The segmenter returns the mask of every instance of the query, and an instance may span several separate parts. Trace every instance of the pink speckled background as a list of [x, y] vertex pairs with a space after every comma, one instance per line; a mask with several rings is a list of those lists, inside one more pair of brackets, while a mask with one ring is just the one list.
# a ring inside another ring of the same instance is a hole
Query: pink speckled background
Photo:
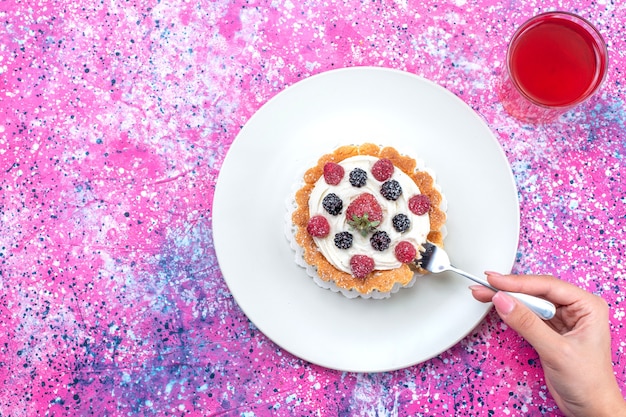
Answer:
[[[606, 0], [501, 2], [493, 0], [420, 1], [412, 0], [305, 0], [19, 1], [0, 1], [0, 416], [163, 416], [309, 416], [560, 415], [545, 385], [536, 353], [492, 313], [462, 342], [428, 362], [404, 370], [374, 374], [343, 373], [314, 366], [284, 352], [257, 330], [234, 302], [218, 266], [212, 239], [212, 197], [222, 160], [241, 127], [260, 106], [284, 88], [304, 78], [334, 68], [365, 65], [390, 67], [415, 73], [446, 87], [475, 109], [493, 130], [509, 158], [518, 187], [521, 205], [521, 233], [515, 272], [549, 272], [602, 296], [610, 303], [615, 369], [620, 385], [626, 389], [624, 347], [624, 253], [626, 249], [624, 88], [626, 3]], [[546, 126], [525, 125], [505, 114], [493, 86], [502, 68], [506, 45], [517, 25], [532, 15], [552, 8], [577, 12], [597, 25], [608, 43], [611, 67], [601, 92], [581, 107]]]

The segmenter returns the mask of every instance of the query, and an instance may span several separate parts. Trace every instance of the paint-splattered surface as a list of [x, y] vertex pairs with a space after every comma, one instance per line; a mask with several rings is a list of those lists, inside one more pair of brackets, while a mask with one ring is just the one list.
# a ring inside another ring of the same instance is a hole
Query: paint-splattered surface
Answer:
[[431, 360], [408, 369], [380, 374], [343, 373], [313, 366], [281, 350], [251, 324], [234, 301], [218, 268], [211, 230], [213, 193], [221, 162], [242, 125], [271, 97], [299, 80], [330, 69], [360, 65], [385, 66], [413, 72], [447, 87], [482, 115], [504, 148], [518, 185], [521, 205], [521, 234], [515, 272], [549, 272], [603, 296], [610, 303], [615, 369], [621, 386], [626, 388], [624, 348], [624, 255], [626, 248], [624, 87], [626, 6], [620, 2], [575, 0], [563, 3], [597, 25], [607, 40], [611, 64], [603, 90], [589, 102], [549, 126], [523, 125], [504, 113], [493, 87], [502, 66], [507, 41], [518, 24], [539, 11], [563, 7], [559, 1], [500, 2], [491, 0], [431, 2], [397, 0], [291, 1], [287, 0], [37, 1], [0, 1], [0, 416], [73, 415], [225, 415], [229, 416], [376, 415], [558, 415], [534, 351], [492, 314], [459, 344]]

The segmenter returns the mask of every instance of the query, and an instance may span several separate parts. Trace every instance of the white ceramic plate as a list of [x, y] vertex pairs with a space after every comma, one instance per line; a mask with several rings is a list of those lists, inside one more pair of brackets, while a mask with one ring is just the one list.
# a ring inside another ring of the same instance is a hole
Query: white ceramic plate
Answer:
[[285, 200], [305, 167], [315, 164], [318, 157], [343, 144], [370, 142], [397, 147], [400, 152], [422, 159], [437, 175], [437, 181], [448, 201], [446, 247], [455, 265], [477, 275], [487, 270], [510, 272], [515, 258], [519, 231], [519, 208], [516, 189], [507, 159], [489, 128], [474, 111], [454, 95], [438, 85], [409, 73], [383, 68], [357, 67], [330, 71], [305, 79], [277, 94], [253, 115], [232, 144], [220, 172], [213, 203], [213, 223], [215, 247], [223, 276], [236, 301], [251, 321], [268, 337], [284, 349], [301, 358], [322, 366], [343, 371], [374, 372], [400, 369], [432, 358], [460, 341], [483, 319], [491, 306], [474, 301], [467, 287], [472, 283], [464, 278], [448, 273], [420, 278], [411, 289], [403, 289], [386, 300], [351, 299], [317, 286], [304, 270], [295, 264], [294, 256], [284, 235]]

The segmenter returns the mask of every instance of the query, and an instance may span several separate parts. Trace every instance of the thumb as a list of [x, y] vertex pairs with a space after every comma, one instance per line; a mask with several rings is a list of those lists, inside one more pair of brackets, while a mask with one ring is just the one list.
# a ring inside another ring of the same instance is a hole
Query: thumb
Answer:
[[503, 321], [531, 344], [540, 355], [548, 352], [555, 343], [554, 339], [557, 335], [544, 321], [524, 305], [503, 291], [499, 291], [493, 296], [492, 300], [497, 312]]

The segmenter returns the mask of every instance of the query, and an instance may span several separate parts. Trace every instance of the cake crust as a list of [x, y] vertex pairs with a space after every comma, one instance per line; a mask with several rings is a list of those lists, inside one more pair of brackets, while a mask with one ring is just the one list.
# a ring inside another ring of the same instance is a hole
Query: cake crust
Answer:
[[[355, 290], [362, 294], [368, 294], [374, 291], [387, 292], [391, 291], [395, 284], [406, 285], [412, 280], [416, 270], [408, 264], [403, 264], [398, 268], [390, 270], [374, 270], [364, 278], [356, 278], [350, 274], [339, 270], [329, 263], [319, 249], [311, 236], [307, 231], [307, 224], [310, 218], [308, 205], [310, 195], [318, 179], [323, 176], [324, 165], [328, 162], [333, 162], [337, 163], [353, 156], [364, 155], [391, 160], [394, 166], [400, 169], [415, 182], [421, 193], [427, 195], [431, 202], [429, 213], [430, 229], [428, 240], [436, 245], [443, 246], [443, 238], [442, 229], [446, 220], [446, 214], [440, 208], [443, 197], [440, 192], [436, 189], [433, 177], [426, 171], [416, 170], [416, 161], [412, 158], [402, 155], [394, 147], [381, 147], [372, 143], [365, 143], [360, 145], [348, 145], [337, 148], [334, 152], [324, 155], [318, 159], [317, 165], [307, 170], [303, 176], [304, 184], [295, 194], [296, 208], [292, 215], [292, 222], [296, 227], [295, 240], [304, 249], [304, 260], [309, 264], [316, 267], [319, 277], [326, 282], [333, 281], [338, 287], [348, 290]], [[425, 273], [425, 270], [417, 269], [418, 273]]]

